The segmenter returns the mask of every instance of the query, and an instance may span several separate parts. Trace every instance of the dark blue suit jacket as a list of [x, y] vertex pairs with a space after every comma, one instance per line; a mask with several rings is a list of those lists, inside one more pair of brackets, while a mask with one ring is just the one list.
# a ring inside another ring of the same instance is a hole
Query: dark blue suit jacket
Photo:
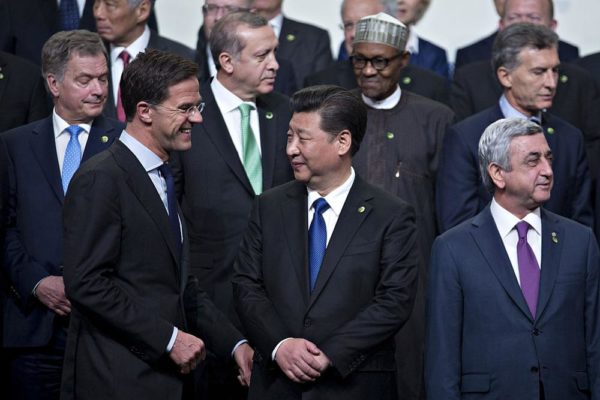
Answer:
[[[37, 301], [32, 294], [33, 287], [42, 279], [51, 275], [62, 275], [63, 251], [63, 235], [62, 208], [64, 197], [55, 145], [52, 116], [6, 132], [0, 138], [6, 145], [8, 156], [10, 189], [9, 194], [8, 221], [5, 246], [3, 250], [4, 272], [8, 280], [10, 294], [4, 307], [4, 347], [30, 347], [47, 345], [53, 335], [54, 313]], [[108, 147], [121, 134], [122, 126], [116, 122], [99, 117], [94, 121], [81, 162]]]
[[[495, 105], [456, 124], [449, 129], [444, 139], [436, 187], [436, 205], [439, 227], [442, 232], [476, 215], [490, 202], [492, 195], [484, 187], [479, 170], [478, 151], [479, 139], [488, 125], [504, 117], [499, 106]], [[593, 226], [593, 217], [591, 203], [591, 181], [583, 144], [583, 137], [581, 131], [552, 114], [544, 113], [542, 119], [545, 136], [553, 153], [554, 184], [549, 201], [545, 203], [545, 208], [566, 217], [574, 219], [588, 226]]]
[[[490, 35], [470, 45], [458, 49], [456, 54], [455, 65], [455, 69], [457, 69], [464, 65], [477, 61], [490, 60], [492, 55], [492, 49], [494, 41], [498, 32], [496, 31]], [[570, 62], [579, 58], [579, 48], [564, 41], [559, 41], [559, 45], [558, 49], [559, 55], [560, 62]]]
[[597, 399], [600, 388], [598, 372], [600, 364], [599, 253], [595, 238], [590, 229], [572, 221], [542, 209], [541, 278], [536, 317], [532, 317], [518, 283], [508, 256], [488, 206], [480, 214], [437, 238], [433, 248], [428, 291], [428, 330], [426, 342], [426, 383], [428, 400], [484, 399], [540, 399], [540, 380], [543, 384], [546, 399]]

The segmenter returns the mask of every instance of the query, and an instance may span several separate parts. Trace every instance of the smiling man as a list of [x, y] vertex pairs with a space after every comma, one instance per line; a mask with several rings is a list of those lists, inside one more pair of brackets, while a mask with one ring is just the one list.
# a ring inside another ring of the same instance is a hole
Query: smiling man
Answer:
[[120, 123], [101, 117], [108, 91], [108, 71], [105, 47], [97, 34], [81, 30], [54, 34], [44, 45], [42, 55], [43, 78], [55, 104], [52, 116], [7, 132], [0, 137], [6, 144], [8, 159], [9, 188], [8, 221], [4, 251], [4, 275], [10, 288], [4, 307], [4, 328], [3, 347], [9, 349], [10, 377], [13, 398], [26, 399], [58, 399], [64, 349], [71, 305], [65, 295], [63, 279], [63, 234], [62, 205], [72, 176], [80, 164], [95, 154], [107, 148], [121, 132]]
[[552, 185], [558, 183], [552, 169], [556, 161], [565, 156], [560, 146], [553, 152], [540, 125], [517, 116], [497, 121], [485, 129], [478, 146], [478, 166], [486, 189], [493, 193], [493, 199], [480, 213], [437, 238], [433, 250], [428, 292], [428, 323], [426, 367], [427, 399], [435, 400], [483, 398], [498, 399], [596, 399], [600, 390], [600, 325], [599, 310], [600, 258], [596, 239], [589, 228], [548, 211], [541, 206], [551, 198]]
[[266, 192], [255, 201], [248, 229], [244, 237], [236, 264], [236, 273], [233, 280], [236, 305], [249, 339], [256, 347], [249, 399], [271, 400], [308, 398], [337, 400], [372, 399], [390, 400], [397, 398], [395, 385], [394, 334], [404, 324], [411, 312], [416, 287], [418, 254], [414, 210], [410, 205], [362, 180], [352, 169], [352, 158], [358, 150], [365, 131], [367, 114], [362, 102], [346, 90], [335, 86], [313, 86], [297, 92], [291, 102], [294, 113], [289, 125], [287, 152], [296, 180]]
[[550, 200], [546, 204], [546, 208], [563, 216], [573, 219], [592, 227], [593, 219], [591, 206], [589, 170], [583, 147], [583, 136], [581, 131], [545, 110], [551, 106], [557, 89], [559, 60], [557, 51], [558, 37], [552, 30], [544, 26], [525, 23], [508, 26], [498, 34], [493, 51], [493, 67], [503, 92], [497, 104], [470, 117], [450, 128], [444, 140], [440, 170], [444, 172], [438, 176], [436, 205], [440, 228], [446, 230], [475, 215], [491, 201], [491, 194], [483, 187], [477, 165], [477, 144], [484, 129], [493, 122], [501, 118], [514, 117], [534, 120], [543, 127], [549, 145], [555, 155], [554, 171], [555, 181]]

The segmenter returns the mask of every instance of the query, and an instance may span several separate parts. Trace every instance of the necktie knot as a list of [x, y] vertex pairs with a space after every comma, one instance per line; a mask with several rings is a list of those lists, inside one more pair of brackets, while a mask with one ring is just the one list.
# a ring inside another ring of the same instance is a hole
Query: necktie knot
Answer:
[[533, 116], [529, 118], [530, 121], [540, 126], [541, 126], [541, 121], [540, 117], [536, 115], [537, 116]]
[[166, 181], [167, 179], [172, 177], [172, 172], [170, 166], [166, 163], [164, 163], [158, 167], [158, 169], [163, 177], [164, 177]]
[[527, 234], [530, 227], [529, 223], [525, 221], [520, 221], [520, 222], [516, 224], [516, 229], [520, 240], [524, 240], [527, 241]]
[[66, 128], [66, 129], [69, 133], [71, 137], [77, 139], [79, 134], [83, 131], [83, 130], [84, 129], [77, 125], [71, 125]]
[[330, 207], [325, 198], [319, 198], [313, 202], [313, 207], [315, 214], [317, 214], [321, 215]]
[[126, 67], [128, 64], [130, 60], [130, 54], [125, 50], [123, 50], [118, 56], [123, 62], [124, 67]]
[[255, 108], [251, 105], [247, 103], [243, 103], [238, 107], [241, 113], [242, 118], [246, 118], [249, 117], [250, 113], [251, 110]]

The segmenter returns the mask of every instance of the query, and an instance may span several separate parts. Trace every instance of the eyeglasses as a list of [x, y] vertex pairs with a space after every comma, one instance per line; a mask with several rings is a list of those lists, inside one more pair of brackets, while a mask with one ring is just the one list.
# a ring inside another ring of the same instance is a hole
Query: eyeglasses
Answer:
[[339, 24], [339, 28], [342, 30], [346, 32], [349, 31], [353, 31], [355, 27], [355, 23], [353, 22], [347, 22]]
[[247, 8], [225, 5], [227, 6], [220, 6], [212, 4], [206, 4], [202, 6], [203, 13], [211, 15], [215, 15], [219, 13], [219, 11], [223, 11], [223, 14], [227, 14], [240, 11], [246, 11], [250, 10]]
[[155, 107], [159, 107], [164, 109], [168, 111], [175, 112], [180, 114], [184, 114], [188, 117], [192, 117], [193, 116], [197, 113], [202, 113], [205, 107], [205, 104], [206, 103], [202, 102], [197, 105], [190, 106], [190, 107], [185, 109], [177, 108], [171, 108], [158, 104], [154, 104], [148, 103]]
[[367, 58], [362, 56], [351, 56], [350, 59], [355, 69], [356, 68], [361, 69], [365, 68], [368, 62], [370, 62], [373, 68], [380, 71], [386, 68], [389, 64], [393, 60], [403, 55], [401, 53], [389, 58], [379, 57], [381, 56], [371, 58]]

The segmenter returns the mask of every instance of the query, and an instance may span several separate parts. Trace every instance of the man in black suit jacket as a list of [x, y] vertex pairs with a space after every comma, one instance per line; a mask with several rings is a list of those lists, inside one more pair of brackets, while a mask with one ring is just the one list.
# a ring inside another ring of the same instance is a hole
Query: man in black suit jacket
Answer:
[[598, 53], [590, 54], [576, 61], [576, 64], [587, 70], [594, 78], [600, 87], [600, 52]]
[[[550, 108], [557, 84], [559, 59], [556, 48], [559, 39], [552, 30], [543, 26], [531, 24], [515, 24], [499, 33], [494, 54], [494, 67], [503, 90], [499, 103], [464, 120], [450, 128], [444, 139], [439, 170], [444, 172], [438, 175], [436, 206], [440, 230], [444, 231], [474, 216], [490, 202], [492, 196], [483, 185], [477, 162], [477, 146], [483, 130], [491, 123], [501, 118], [516, 117], [534, 119], [543, 127], [548, 143], [554, 154], [553, 166], [555, 179], [551, 198], [546, 204], [547, 209], [563, 216], [574, 219], [588, 226], [593, 226], [590, 191], [590, 177], [583, 145], [582, 132], [560, 118], [542, 110]], [[518, 53], [513, 49], [521, 49]]]
[[414, 209], [399, 199], [363, 181], [352, 169], [352, 157], [359, 149], [366, 125], [366, 108], [354, 95], [337, 86], [316, 86], [296, 92], [292, 100], [293, 115], [288, 136], [287, 152], [297, 180], [265, 192], [255, 202], [250, 222], [242, 243], [233, 280], [236, 305], [249, 339], [257, 348], [248, 399], [396, 399], [394, 363], [394, 334], [410, 316], [416, 285], [418, 256]]
[[[51, 35], [61, 30], [59, 22], [59, 7], [60, 1], [34, 0], [0, 0], [0, 50], [25, 58], [37, 65], [41, 65], [40, 53], [43, 45]], [[93, 13], [94, 0], [85, 0], [83, 8], [78, 10], [80, 18], [78, 29], [85, 29], [91, 31], [97, 31]], [[158, 28], [154, 12], [151, 13], [149, 24], [153, 29]]]
[[[287, 127], [291, 116], [288, 98], [273, 91], [273, 78], [277, 70], [275, 55], [277, 40], [266, 20], [257, 14], [243, 12], [226, 15], [216, 24], [211, 34], [211, 48], [219, 65], [216, 77], [200, 89], [206, 104], [206, 119], [192, 130], [193, 147], [174, 159], [174, 174], [181, 198], [183, 211], [190, 231], [191, 271], [199, 280], [201, 286], [221, 310], [226, 313], [235, 324], [240, 325], [234, 309], [231, 285], [234, 258], [237, 254], [242, 235], [246, 228], [253, 200], [260, 192], [294, 179], [285, 152]], [[245, 103], [254, 108], [250, 113], [252, 132], [260, 151], [262, 189], [254, 187], [245, 166], [243, 136], [239, 106]], [[217, 359], [217, 366], [209, 365], [211, 372], [218, 371], [209, 382], [209, 390], [214, 398], [240, 398], [236, 377], [227, 366], [220, 367]], [[232, 44], [239, 40], [243, 47], [237, 48]]]
[[[218, 20], [228, 13], [238, 11], [251, 11], [252, 0], [206, 0], [202, 8], [203, 12], [203, 25], [199, 28], [196, 49], [196, 61], [200, 67], [200, 76], [201, 82], [208, 81], [216, 75], [216, 67], [207, 38], [209, 37], [213, 27]], [[274, 91], [290, 96], [297, 90], [296, 81], [292, 65], [287, 59], [278, 58], [279, 68], [275, 81]]]
[[0, 51], [0, 132], [38, 120], [49, 115], [51, 110], [42, 78], [41, 77], [39, 67], [26, 60], [8, 53]]
[[[557, 22], [554, 18], [554, 9], [553, 0], [506, 0], [505, 4], [501, 7], [496, 3], [496, 8], [500, 17], [499, 28], [501, 30], [510, 24], [518, 22], [529, 22], [542, 24], [554, 30], [556, 29]], [[498, 30], [487, 37], [480, 40], [472, 44], [457, 50], [455, 62], [455, 71], [472, 62], [489, 60], [491, 57], [493, 44], [498, 32]], [[568, 62], [576, 60], [579, 56], [579, 50], [576, 46], [559, 40], [558, 51], [561, 62]]]
[[292, 64], [296, 81], [296, 87], [301, 88], [306, 77], [311, 74], [326, 68], [331, 64], [332, 60], [330, 41], [329, 35], [327, 31], [312, 25], [289, 19], [282, 14], [282, 0], [253, 0], [253, 7], [268, 20], [279, 40], [278, 57], [287, 60]]
[[[97, 34], [86, 31], [71, 31], [54, 34], [43, 47], [44, 79], [54, 101], [54, 113], [45, 119], [8, 131], [0, 136], [7, 149], [10, 180], [6, 244], [3, 249], [4, 273], [10, 289], [4, 309], [4, 329], [3, 347], [11, 350], [11, 386], [14, 398], [41, 399], [58, 399], [60, 379], [70, 304], [65, 296], [62, 273], [63, 259], [62, 210], [65, 188], [70, 178], [64, 161], [70, 141], [78, 143], [81, 162], [108, 147], [120, 133], [119, 123], [100, 117], [107, 94], [107, 65], [105, 48]], [[66, 128], [77, 125], [84, 131], [73, 137]]]
[[190, 149], [192, 125], [203, 121], [200, 112], [203, 107], [200, 96], [196, 64], [174, 54], [151, 49], [139, 54], [123, 74], [123, 97], [128, 123], [117, 143], [82, 167], [73, 180], [64, 208], [65, 287], [73, 306], [65, 359], [61, 399], [182, 399], [184, 394], [184, 378], [204, 356], [205, 346], [222, 355], [233, 355], [240, 363], [245, 379], [249, 378], [249, 361], [252, 351], [226, 319], [212, 304], [204, 292], [198, 290], [195, 280], [188, 278], [189, 264], [186, 222], [180, 217], [169, 161], [170, 151]]
[[147, 23], [151, 13], [153, 0], [112, 0], [108, 2], [104, 0], [97, 0], [93, 12], [99, 35], [107, 42], [109, 53], [109, 63], [110, 73], [109, 96], [104, 114], [124, 122], [125, 116], [118, 97], [120, 80], [124, 67], [136, 57], [138, 53], [148, 48], [171, 52], [191, 60], [195, 59], [195, 52], [187, 46], [161, 36], [155, 31], [150, 29]]

